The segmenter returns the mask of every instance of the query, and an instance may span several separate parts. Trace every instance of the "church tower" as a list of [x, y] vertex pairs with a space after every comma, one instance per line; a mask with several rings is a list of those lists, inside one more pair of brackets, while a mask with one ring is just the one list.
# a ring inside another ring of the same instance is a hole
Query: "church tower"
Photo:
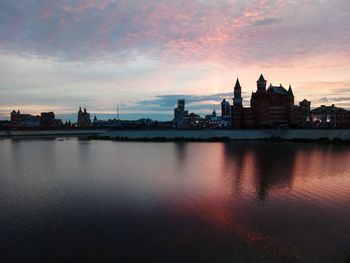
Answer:
[[257, 81], [257, 92], [265, 92], [266, 90], [266, 81], [263, 76], [262, 73]]
[[242, 99], [241, 92], [242, 94], [240, 83], [238, 78], [237, 77], [236, 83], [234, 89], [234, 97], [233, 102], [234, 106], [240, 106], [241, 108], [242, 104]]

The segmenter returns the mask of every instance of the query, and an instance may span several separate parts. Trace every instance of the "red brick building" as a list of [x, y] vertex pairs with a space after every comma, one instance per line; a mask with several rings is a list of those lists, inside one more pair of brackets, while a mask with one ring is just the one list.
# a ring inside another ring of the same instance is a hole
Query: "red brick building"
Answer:
[[270, 128], [293, 127], [306, 127], [307, 119], [310, 113], [310, 102], [306, 100], [301, 101], [298, 106], [294, 104], [294, 95], [291, 86], [289, 86], [288, 90], [281, 85], [277, 86], [270, 85], [266, 89], [267, 83], [262, 74], [257, 81], [257, 91], [252, 93], [250, 104], [250, 107], [244, 107], [242, 103], [242, 89], [239, 80], [237, 79], [234, 89], [233, 107], [231, 107], [232, 125], [235, 128]]

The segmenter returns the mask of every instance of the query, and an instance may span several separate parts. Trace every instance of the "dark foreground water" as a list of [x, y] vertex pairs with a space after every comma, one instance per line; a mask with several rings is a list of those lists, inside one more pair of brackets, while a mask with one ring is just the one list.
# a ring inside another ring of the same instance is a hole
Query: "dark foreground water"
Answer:
[[342, 262], [350, 253], [350, 146], [257, 142], [215, 143], [145, 143], [98, 141], [80, 141], [76, 139], [54, 140], [0, 140], [0, 262], [159, 262]]

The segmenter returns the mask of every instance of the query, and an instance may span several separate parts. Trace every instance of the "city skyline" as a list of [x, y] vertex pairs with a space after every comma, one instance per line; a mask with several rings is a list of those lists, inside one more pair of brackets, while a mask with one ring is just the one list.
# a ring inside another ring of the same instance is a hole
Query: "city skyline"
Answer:
[[35, 114], [45, 111], [54, 111], [61, 119], [71, 119], [79, 105], [86, 106], [93, 115], [111, 117], [116, 116], [116, 109], [119, 104], [121, 117], [132, 118], [148, 117], [163, 120], [172, 118], [172, 111], [179, 97], [185, 97], [188, 109], [203, 115], [215, 109], [220, 110], [219, 100], [231, 98], [235, 80], [238, 74], [242, 86], [244, 102], [249, 102], [249, 97], [255, 86], [256, 77], [263, 73], [269, 83], [287, 86], [291, 83], [296, 96], [296, 102], [307, 97], [314, 107], [324, 104], [335, 104], [339, 107], [350, 109], [350, 80], [348, 76], [350, 69], [350, 29], [349, 6], [346, 1], [268, 1], [189, 1], [102, 1], [84, 0], [47, 3], [40, 1], [14, 1], [2, 0], [0, 10], [0, 66], [2, 73], [0, 80], [0, 118], [5, 120], [13, 109]]

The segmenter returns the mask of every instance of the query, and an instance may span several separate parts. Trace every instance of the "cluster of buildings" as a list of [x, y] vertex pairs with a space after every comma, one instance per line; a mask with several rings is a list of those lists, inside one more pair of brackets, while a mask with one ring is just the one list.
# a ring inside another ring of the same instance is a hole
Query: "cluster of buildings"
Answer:
[[51, 128], [55, 128], [63, 126], [63, 124], [61, 120], [60, 119], [56, 119], [54, 112], [43, 112], [39, 115], [35, 115], [25, 114], [21, 113], [18, 109], [18, 111], [12, 111], [10, 115], [10, 119], [9, 126], [13, 128], [21, 128], [36, 127]]
[[13, 129], [24, 129], [29, 128], [46, 129], [69, 128], [76, 128], [74, 127], [83, 128], [88, 128], [92, 127], [91, 118], [90, 120], [90, 115], [87, 111], [85, 107], [83, 111], [80, 106], [78, 114], [78, 120], [76, 124], [72, 124], [69, 122], [63, 123], [61, 119], [57, 119], [54, 112], [43, 112], [39, 115], [24, 114], [20, 112], [20, 110], [16, 111], [12, 111], [10, 115], [10, 121], [3, 121], [0, 126]]
[[11, 112], [9, 121], [0, 121], [0, 129], [74, 129], [78, 128], [85, 129], [91, 128], [116, 129], [172, 129], [172, 121], [159, 122], [150, 119], [128, 120], [111, 119], [107, 120], [98, 120], [95, 116], [92, 122], [90, 114], [84, 106], [83, 110], [80, 106], [77, 115], [77, 123], [71, 123], [70, 121], [63, 123], [60, 119], [56, 119], [54, 112], [44, 112], [39, 115], [22, 114], [19, 110]]
[[39, 115], [24, 114], [19, 111], [12, 111], [10, 115], [10, 121], [0, 121], [0, 128], [19, 129], [33, 128], [44, 129], [71, 128], [88, 128], [145, 129], [204, 129], [208, 128], [215, 129], [229, 128], [240, 129], [250, 129], [271, 128], [275, 129], [288, 128], [350, 128], [350, 111], [334, 106], [336, 105], [327, 106], [323, 105], [315, 109], [311, 109], [311, 102], [305, 99], [301, 101], [296, 105], [294, 99], [294, 94], [290, 84], [288, 89], [281, 85], [275, 86], [271, 84], [267, 87], [267, 82], [262, 73], [256, 83], [256, 91], [252, 92], [249, 106], [243, 106], [242, 89], [238, 77], [234, 87], [232, 105], [229, 100], [223, 99], [221, 102], [221, 116], [217, 115], [215, 110], [211, 113], [202, 118], [198, 115], [185, 109], [185, 99], [179, 99], [177, 106], [174, 110], [174, 116], [173, 121], [163, 122], [146, 119], [134, 120], [136, 121], [115, 119], [105, 120], [99, 120], [95, 117], [92, 122], [87, 109], [79, 107], [77, 115], [77, 122], [73, 124], [69, 122], [63, 123], [60, 119], [56, 119], [54, 112], [43, 112]]
[[217, 115], [215, 110], [210, 114], [205, 116], [205, 118], [201, 118], [200, 115], [194, 113], [190, 113], [186, 110], [185, 109], [185, 100], [183, 99], [179, 99], [178, 102], [177, 106], [174, 110], [174, 117], [172, 125], [172, 128], [179, 129], [189, 129], [189, 128], [193, 129], [216, 128], [220, 128], [221, 126], [221, 118]]
[[[221, 117], [217, 117], [214, 111], [210, 117], [208, 114], [203, 122], [197, 114], [185, 112], [185, 100], [179, 100], [177, 108], [174, 109], [174, 118], [173, 127], [181, 129], [186, 128], [195, 128], [205, 125], [213, 127], [218, 126], [222, 128], [250, 129], [269, 128], [350, 128], [350, 112], [344, 109], [333, 106], [322, 106], [311, 110], [311, 102], [305, 99], [295, 106], [294, 95], [291, 85], [287, 89], [281, 85], [275, 86], [271, 84], [267, 87], [267, 82], [262, 73], [257, 81], [256, 91], [252, 92], [249, 107], [243, 106], [242, 89], [238, 78], [234, 87], [232, 106], [225, 98], [221, 103]], [[208, 120], [212, 120], [211, 124]]]
[[251, 94], [250, 107], [244, 107], [242, 101], [242, 89], [239, 80], [237, 79], [234, 89], [234, 93], [233, 104], [231, 108], [231, 125], [236, 128], [270, 128], [293, 127], [306, 127], [308, 118], [310, 114], [311, 102], [305, 99], [297, 105], [294, 104], [294, 94], [291, 86], [287, 89], [280, 84], [279, 86], [273, 86], [271, 83], [267, 88], [267, 82], [261, 73], [261, 75], [257, 81], [257, 90]]

